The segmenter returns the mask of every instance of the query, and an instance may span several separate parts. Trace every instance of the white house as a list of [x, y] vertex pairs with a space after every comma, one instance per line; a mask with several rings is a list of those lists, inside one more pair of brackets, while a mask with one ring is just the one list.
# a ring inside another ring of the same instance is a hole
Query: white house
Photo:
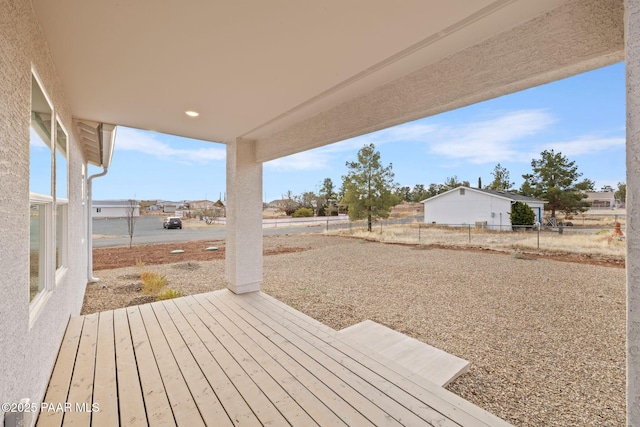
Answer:
[[618, 204], [615, 198], [615, 192], [586, 192], [587, 198], [584, 200], [590, 205], [591, 209], [611, 209], [617, 207]]
[[[130, 200], [94, 200], [92, 203], [92, 218], [123, 218], [128, 217], [131, 207]], [[137, 218], [140, 214], [140, 206], [138, 202], [134, 202], [133, 211], [133, 216]]]
[[[340, 0], [263, 2], [197, 1], [185, 2], [52, 0], [0, 0], [0, 216], [12, 220], [3, 224], [0, 236], [0, 295], [0, 402], [41, 401], [69, 318], [80, 313], [86, 282], [91, 279], [90, 187], [110, 166], [115, 124], [215, 142], [226, 148], [227, 217], [225, 275], [229, 289], [236, 293], [259, 291], [263, 275], [262, 214], [262, 167], [265, 162], [546, 83], [624, 60], [627, 71], [627, 278], [628, 294], [627, 367], [628, 425], [640, 425], [640, 212], [635, 206], [640, 198], [640, 49], [640, 0], [479, 0], [403, 2], [402, 7], [389, 1], [345, 2]], [[104, 168], [101, 173], [87, 177], [88, 163]]]
[[541, 222], [544, 211], [544, 201], [508, 192], [473, 188], [462, 186], [422, 201], [424, 205], [424, 221], [428, 224], [432, 223], [446, 225], [477, 225], [482, 224], [487, 226], [491, 229], [503, 229], [507, 230], [511, 228], [510, 214], [512, 203], [521, 202], [527, 204], [534, 212], [538, 221]]

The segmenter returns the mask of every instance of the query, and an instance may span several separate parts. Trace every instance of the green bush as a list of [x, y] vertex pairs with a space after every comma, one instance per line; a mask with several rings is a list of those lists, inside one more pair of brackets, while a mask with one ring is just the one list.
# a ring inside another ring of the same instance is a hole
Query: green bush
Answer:
[[535, 221], [535, 214], [531, 208], [527, 204], [520, 202], [515, 202], [511, 207], [510, 217], [512, 226], [532, 226]]
[[298, 208], [292, 215], [293, 218], [308, 217], [312, 217], [313, 215], [313, 210], [309, 208]]

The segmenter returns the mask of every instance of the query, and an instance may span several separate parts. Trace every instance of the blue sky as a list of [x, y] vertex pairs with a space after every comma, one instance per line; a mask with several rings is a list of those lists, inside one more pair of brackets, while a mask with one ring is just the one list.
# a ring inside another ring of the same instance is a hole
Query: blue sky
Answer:
[[[330, 177], [338, 188], [346, 171], [345, 162], [355, 160], [357, 152], [363, 145], [374, 142], [384, 164], [392, 163], [396, 181], [401, 185], [440, 183], [453, 175], [476, 186], [479, 176], [485, 186], [492, 180], [491, 173], [497, 163], [507, 168], [517, 188], [522, 184], [522, 174], [531, 172], [531, 160], [547, 149], [558, 151], [577, 164], [582, 177], [596, 181], [596, 188], [625, 181], [625, 65], [620, 63], [563, 80], [333, 144], [317, 149], [265, 163], [263, 184], [266, 200], [278, 199], [289, 190], [296, 194], [319, 189], [324, 178]], [[204, 199], [217, 200], [225, 192], [225, 149], [223, 145], [119, 127], [112, 166], [107, 176], [94, 180], [94, 198], [191, 200]]]

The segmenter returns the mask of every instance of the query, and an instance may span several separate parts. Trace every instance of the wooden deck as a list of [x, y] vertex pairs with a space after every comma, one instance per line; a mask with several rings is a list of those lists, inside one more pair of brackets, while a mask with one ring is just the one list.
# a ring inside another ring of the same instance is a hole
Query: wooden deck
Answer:
[[369, 349], [368, 353], [376, 353], [411, 371], [414, 375], [418, 375], [440, 386], [444, 387], [461, 375], [469, 371], [469, 362], [453, 355], [370, 320], [366, 320], [339, 331], [340, 336], [356, 342]]
[[[193, 426], [327, 425], [356, 426], [378, 425], [499, 426], [507, 423], [438, 386], [385, 359], [381, 359], [343, 338], [335, 331], [263, 293], [239, 295], [224, 290], [215, 292], [72, 318], [69, 323], [44, 400], [47, 404], [68, 403], [67, 409], [40, 413], [37, 425], [152, 426], [166, 425]], [[90, 411], [92, 403], [98, 412]]]

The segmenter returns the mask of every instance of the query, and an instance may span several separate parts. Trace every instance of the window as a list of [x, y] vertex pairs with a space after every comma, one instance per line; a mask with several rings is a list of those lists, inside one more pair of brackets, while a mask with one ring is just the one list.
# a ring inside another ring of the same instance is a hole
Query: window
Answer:
[[31, 304], [30, 316], [33, 319], [46, 299], [47, 292], [52, 290], [56, 282], [65, 272], [68, 260], [68, 134], [61, 122], [56, 116], [52, 105], [35, 73], [32, 73], [29, 183], [30, 193], [30, 255], [29, 300]]
[[463, 195], [465, 195], [465, 190], [464, 188], [460, 188], [460, 193], [461, 197]]
[[31, 109], [30, 149], [30, 179], [29, 183], [30, 195], [30, 276], [29, 301], [33, 302], [43, 291], [51, 287], [51, 279], [49, 275], [51, 268], [48, 256], [50, 252], [49, 247], [52, 241], [50, 235], [53, 210], [53, 168], [52, 141], [53, 127], [52, 123], [53, 111], [51, 104], [45, 95], [36, 77], [32, 74]]

